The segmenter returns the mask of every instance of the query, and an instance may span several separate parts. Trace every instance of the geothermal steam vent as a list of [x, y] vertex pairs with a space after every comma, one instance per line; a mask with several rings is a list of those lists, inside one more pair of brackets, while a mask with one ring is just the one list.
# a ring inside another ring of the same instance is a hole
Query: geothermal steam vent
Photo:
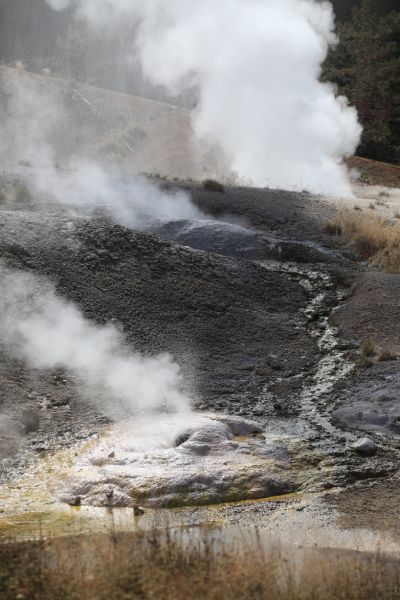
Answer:
[[[60, 500], [72, 504], [129, 507], [138, 500], [149, 506], [168, 507], [225, 502], [279, 495], [293, 491], [295, 485], [289, 479], [287, 469], [287, 456], [280, 461], [266, 445], [262, 425], [242, 418], [209, 414], [201, 416], [193, 416], [189, 419], [188, 428], [181, 430], [182, 424], [174, 417], [167, 417], [159, 423], [135, 421], [125, 427], [119, 427], [87, 453], [81, 456], [66, 485], [64, 480], [58, 492]], [[170, 447], [166, 439], [162, 447], [159, 440], [166, 431], [170, 437], [174, 431], [178, 432], [175, 439], [175, 447]]]

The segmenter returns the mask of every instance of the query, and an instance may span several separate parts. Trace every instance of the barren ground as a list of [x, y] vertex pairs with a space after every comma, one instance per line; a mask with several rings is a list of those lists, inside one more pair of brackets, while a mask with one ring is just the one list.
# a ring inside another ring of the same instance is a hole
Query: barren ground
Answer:
[[[363, 369], [356, 365], [362, 344], [370, 338], [383, 347], [398, 350], [400, 275], [380, 274], [325, 232], [325, 225], [339, 203], [305, 194], [227, 186], [224, 193], [208, 191], [198, 184], [158, 180], [165, 189], [184, 189], [210, 220], [200, 223], [176, 222], [153, 224], [150, 231], [134, 231], [114, 224], [105, 211], [90, 217], [40, 202], [24, 193], [33, 169], [27, 165], [9, 165], [0, 175], [0, 260], [9, 267], [46, 276], [54, 283], [59, 294], [77, 304], [88, 319], [99, 324], [118, 322], [132, 348], [144, 353], [171, 352], [183, 369], [185, 385], [196, 409], [257, 419], [265, 429], [265, 443], [284, 471], [285, 456], [290, 454], [290, 473], [296, 473], [296, 495], [284, 498], [246, 502], [209, 508], [188, 507], [167, 513], [149, 510], [141, 523], [149, 525], [165, 520], [178, 526], [221, 522], [227, 525], [258, 525], [283, 532], [284, 539], [354, 547], [362, 529], [367, 545], [390, 534], [390, 543], [398, 544], [398, 461], [400, 446], [400, 382], [397, 359]], [[20, 358], [12, 358], [0, 342], [0, 475], [3, 518], [0, 524], [0, 534], [32, 533], [35, 519], [31, 512], [51, 513], [46, 505], [17, 503], [30, 495], [24, 486], [33, 472], [61, 450], [71, 451], [111, 425], [110, 417], [98, 408], [98, 403], [82, 397], [67, 372], [45, 373], [31, 370]], [[120, 112], [140, 117], [145, 109], [148, 120], [145, 136], [134, 131], [145, 163], [147, 153], [154, 154], [154, 127], [159, 131], [156, 115], [162, 115], [163, 139], [166, 150], [158, 172], [169, 171], [171, 155], [184, 172], [184, 159], [172, 150], [180, 146], [177, 131], [187, 136], [187, 114], [146, 103], [119, 96]], [[364, 184], [358, 187], [356, 203], [365, 211], [373, 199], [375, 210], [392, 215], [400, 211], [398, 169], [355, 159], [351, 164], [362, 169]], [[95, 142], [94, 156], [114, 127], [113, 111], [99, 119], [105, 93], [87, 88], [61, 88], [71, 102], [92, 113], [84, 122], [102, 121], [101, 137], [95, 139], [85, 129], [79, 142], [90, 156], [90, 140]], [[377, 442], [378, 454], [370, 459], [357, 455], [350, 445], [366, 434]], [[18, 434], [21, 415], [28, 406], [39, 414], [39, 429], [27, 435]], [[84, 511], [67, 515], [76, 527], [86, 527]], [[284, 368], [276, 371], [270, 365], [270, 355], [282, 357]], [[240, 441], [251, 456], [252, 440]], [[116, 512], [115, 519], [128, 526], [124, 514]], [[78, 95], [83, 92], [92, 109]], [[127, 124], [120, 122], [119, 137]], [[183, 173], [177, 168], [172, 177]]]
[[[290, 533], [301, 537], [311, 518], [342, 529], [357, 528], [397, 532], [387, 524], [396, 521], [399, 509], [396, 495], [399, 437], [392, 421], [379, 427], [357, 421], [342, 421], [340, 409], [352, 410], [354, 402], [362, 400], [374, 412], [375, 392], [389, 391], [392, 414], [398, 402], [399, 386], [397, 362], [381, 363], [367, 370], [356, 368], [346, 377], [336, 380], [333, 371], [328, 373], [327, 386], [304, 403], [304, 390], [313, 389], [315, 376], [326, 351], [319, 348], [315, 325], [334, 309], [334, 321], [341, 334], [332, 353], [339, 353], [341, 363], [354, 363], [363, 340], [372, 337], [395, 346], [399, 276], [381, 274], [354, 259], [348, 249], [334, 247], [337, 242], [323, 231], [332, 210], [330, 203], [312, 196], [275, 191], [229, 188], [222, 194], [186, 184], [184, 188], [203, 211], [228, 223], [227, 229], [210, 236], [206, 226], [182, 244], [159, 237], [171, 237], [170, 231], [135, 232], [113, 224], [106, 216], [78, 217], [52, 207], [37, 211], [23, 201], [4, 204], [1, 216], [0, 254], [5, 265], [49, 276], [62, 296], [76, 302], [88, 318], [100, 324], [115, 320], [121, 324], [132, 347], [149, 354], [169, 350], [183, 367], [186, 385], [196, 408], [252, 417], [265, 424], [267, 431], [302, 438], [307, 449], [300, 460], [314, 464], [315, 474], [298, 489], [312, 494], [282, 501], [228, 506], [211, 511], [190, 509], [169, 518], [184, 523], [225, 521], [228, 525], [270, 521], [272, 512], [278, 527], [291, 522], [288, 511], [297, 516]], [[1, 410], [15, 424], [29, 405], [40, 413], [40, 430], [10, 442], [8, 432], [3, 432], [2, 455], [2, 480], [14, 480], [44, 456], [63, 447], [68, 448], [102, 430], [109, 421], [92, 403], [81, 399], [67, 373], [33, 373], [23, 362], [11, 360], [4, 349], [1, 355]], [[327, 275], [332, 282], [315, 314], [309, 315], [306, 310], [321, 287], [305, 288], [301, 281], [316, 272]], [[380, 447], [377, 457], [359, 458], [350, 448], [351, 441], [366, 434], [373, 436]], [[274, 371], [268, 364], [268, 355], [279, 354], [286, 361], [284, 371]], [[9, 199], [21, 176], [13, 179], [3, 175], [3, 194]], [[231, 223], [240, 223], [251, 236], [243, 247], [242, 230], [229, 229]], [[271, 247], [271, 238], [282, 248], [281, 259]], [[286, 244], [290, 244], [289, 260], [285, 260]], [[202, 251], [188, 247], [188, 242], [197, 247], [202, 244]], [[214, 252], [208, 253], [206, 245], [212, 243]], [[292, 271], [301, 268], [301, 277]]]

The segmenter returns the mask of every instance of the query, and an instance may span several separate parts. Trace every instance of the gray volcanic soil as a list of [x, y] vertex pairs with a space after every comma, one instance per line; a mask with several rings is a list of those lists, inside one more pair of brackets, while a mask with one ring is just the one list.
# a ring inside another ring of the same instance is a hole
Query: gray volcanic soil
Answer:
[[[379, 364], [367, 370], [358, 370], [324, 389], [308, 404], [304, 402], [304, 390], [312, 385], [321, 360], [328, 351], [318, 343], [326, 325], [324, 320], [344, 297], [345, 302], [333, 317], [343, 334], [340, 361], [355, 361], [360, 344], [381, 321], [376, 316], [377, 307], [358, 292], [368, 277], [371, 285], [393, 304], [399, 279], [369, 272], [324, 232], [324, 224], [333, 210], [325, 201], [305, 194], [228, 187], [224, 194], [185, 184], [195, 203], [206, 213], [218, 217], [228, 224], [186, 223], [154, 224], [151, 233], [133, 231], [112, 223], [106, 216], [80, 217], [55, 208], [32, 209], [28, 201], [2, 204], [0, 225], [0, 257], [7, 266], [45, 275], [55, 284], [59, 294], [78, 304], [86, 317], [100, 324], [119, 322], [131, 347], [145, 353], [171, 352], [183, 368], [186, 386], [196, 408], [243, 415], [300, 435], [330, 454], [337, 470], [331, 471], [325, 487], [361, 485], [357, 482], [396, 476], [398, 433], [392, 426], [381, 429], [342, 416], [357, 398], [369, 403], [372, 392], [390, 387], [392, 405], [398, 405], [397, 362]], [[80, 398], [68, 374], [34, 372], [21, 361], [11, 359], [3, 348], [0, 355], [0, 426], [1, 478], [14, 477], [32, 463], [34, 456], [88, 438], [109, 421], [90, 400]], [[349, 447], [349, 443], [366, 432], [386, 434], [376, 458], [360, 458]], [[40, 414], [39, 430], [28, 435], [18, 434], [20, 417], [27, 406]], [[284, 359], [284, 370], [273, 370], [269, 355], [278, 355]], [[311, 277], [315, 273], [328, 277], [329, 285]], [[5, 177], [3, 184], [8, 188], [16, 183]], [[310, 306], [317, 298], [316, 309], [310, 312]], [[318, 418], [323, 413], [330, 427]], [[178, 185], [164, 182], [166, 188]]]
[[[102, 324], [115, 321], [122, 325], [128, 341], [139, 351], [154, 353], [170, 351], [182, 366], [187, 384], [197, 408], [222, 410], [251, 415], [262, 394], [266, 375], [272, 380], [278, 377], [267, 365], [268, 354], [282, 354], [288, 362], [288, 376], [303, 373], [312, 368], [317, 357], [315, 342], [307, 335], [307, 319], [300, 312], [308, 303], [307, 293], [298, 283], [256, 264], [192, 250], [145, 233], [130, 231], [101, 218], [84, 218], [25, 210], [11, 211], [2, 211], [0, 229], [0, 251], [3, 262], [12, 268], [29, 270], [49, 277], [55, 284], [60, 295], [77, 303], [86, 317]], [[73, 438], [94, 431], [103, 419], [91, 405], [78, 400], [76, 392], [67, 375], [34, 373], [22, 364], [11, 363], [3, 351], [1, 365], [2, 412], [17, 420], [27, 404], [44, 414], [39, 434], [29, 436], [38, 452], [49, 445], [57, 444], [65, 438], [65, 428]], [[284, 411], [291, 415], [298, 409], [290, 391], [299, 387], [299, 380], [295, 379], [286, 395]], [[272, 413], [275, 407], [266, 405]]]

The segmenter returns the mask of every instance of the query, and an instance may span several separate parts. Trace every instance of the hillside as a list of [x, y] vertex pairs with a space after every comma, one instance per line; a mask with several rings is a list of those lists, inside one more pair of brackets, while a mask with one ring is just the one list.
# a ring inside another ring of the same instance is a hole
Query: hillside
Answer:
[[131, 45], [135, 35], [135, 27], [130, 25], [120, 28], [118, 35], [106, 36], [87, 27], [84, 22], [74, 19], [71, 9], [57, 13], [49, 7], [45, 0], [0, 0], [0, 63], [13, 66], [16, 61], [21, 61], [29, 71], [40, 72], [44, 69], [48, 69], [56, 75], [101, 87], [157, 100], [173, 101], [179, 104], [194, 104], [190, 93], [177, 99], [169, 97], [163, 89], [149, 84], [142, 76], [139, 62], [131, 60]]
[[207, 173], [200, 172], [196, 165], [195, 152], [191, 142], [189, 112], [171, 105], [125, 94], [110, 91], [46, 75], [39, 75], [0, 66], [0, 118], [5, 119], [10, 118], [8, 103], [8, 94], [15, 85], [26, 86], [32, 94], [38, 95], [44, 93], [59, 105], [64, 107], [63, 119], [58, 121], [50, 143], [54, 146], [56, 161], [61, 164], [71, 156], [94, 158], [110, 163], [116, 160], [129, 169], [163, 176], [203, 178]]

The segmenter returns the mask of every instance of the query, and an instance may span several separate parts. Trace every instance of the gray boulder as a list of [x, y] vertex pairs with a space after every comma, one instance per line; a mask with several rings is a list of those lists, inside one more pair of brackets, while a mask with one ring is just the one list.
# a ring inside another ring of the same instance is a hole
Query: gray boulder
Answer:
[[268, 365], [274, 370], [280, 370], [284, 369], [285, 365], [284, 361], [280, 356], [276, 355], [269, 355], [267, 359]]
[[243, 417], [219, 414], [210, 414], [207, 418], [223, 423], [228, 426], [231, 430], [234, 436], [246, 436], [261, 433], [265, 430], [261, 423], [243, 418]]
[[377, 452], [378, 448], [374, 441], [369, 438], [362, 438], [355, 443], [352, 447], [359, 455], [366, 456], [374, 456]]

